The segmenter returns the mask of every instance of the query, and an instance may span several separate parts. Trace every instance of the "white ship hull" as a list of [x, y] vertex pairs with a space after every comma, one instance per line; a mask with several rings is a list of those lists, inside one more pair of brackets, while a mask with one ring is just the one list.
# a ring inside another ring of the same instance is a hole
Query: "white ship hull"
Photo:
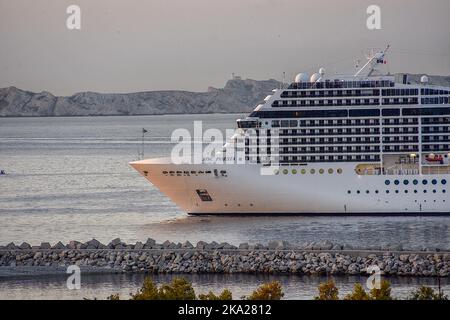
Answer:
[[[353, 214], [382, 215], [397, 214], [450, 214], [450, 200], [446, 188], [450, 178], [449, 174], [431, 175], [358, 175], [355, 171], [356, 163], [316, 163], [303, 166], [280, 166], [278, 174], [261, 174], [262, 165], [250, 164], [241, 165], [235, 164], [215, 165], [211, 164], [179, 165], [171, 164], [169, 159], [161, 158], [132, 162], [131, 165], [156, 187], [186, 212], [190, 214], [333, 214], [349, 215]], [[211, 201], [202, 201], [197, 190], [206, 190]], [[437, 180], [436, 185], [432, 184], [431, 180]], [[418, 184], [414, 185], [413, 180], [418, 180]], [[423, 180], [427, 180], [427, 184], [423, 185]], [[399, 180], [398, 186], [393, 182]], [[302, 168], [307, 172], [302, 174]], [[386, 186], [386, 180], [391, 182]], [[404, 180], [409, 181], [406, 186]], [[311, 173], [312, 168], [315, 172]]]

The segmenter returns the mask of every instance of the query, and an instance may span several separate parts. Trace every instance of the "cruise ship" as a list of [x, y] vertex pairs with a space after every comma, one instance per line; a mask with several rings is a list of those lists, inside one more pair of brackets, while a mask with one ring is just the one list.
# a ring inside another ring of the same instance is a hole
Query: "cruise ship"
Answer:
[[323, 68], [311, 76], [301, 72], [290, 85], [275, 90], [244, 119], [238, 119], [236, 133], [217, 155], [216, 161], [201, 159], [200, 163], [174, 163], [170, 157], [135, 161], [129, 164], [187, 213], [196, 215], [211, 214], [264, 214], [283, 215], [287, 214], [378, 215], [404, 214], [427, 215], [450, 213], [449, 183], [450, 179], [450, 88], [432, 85], [426, 75], [421, 78], [420, 84], [410, 84], [407, 75], [390, 75], [382, 72], [388, 47], [383, 51], [374, 52], [356, 74], [343, 76], [327, 75]]

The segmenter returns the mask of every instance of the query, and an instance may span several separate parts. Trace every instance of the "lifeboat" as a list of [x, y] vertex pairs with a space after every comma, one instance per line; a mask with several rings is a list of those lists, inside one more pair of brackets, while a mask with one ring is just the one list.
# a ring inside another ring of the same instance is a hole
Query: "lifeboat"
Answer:
[[438, 162], [442, 165], [444, 160], [442, 155], [437, 155], [431, 154], [426, 156], [426, 160], [429, 162]]

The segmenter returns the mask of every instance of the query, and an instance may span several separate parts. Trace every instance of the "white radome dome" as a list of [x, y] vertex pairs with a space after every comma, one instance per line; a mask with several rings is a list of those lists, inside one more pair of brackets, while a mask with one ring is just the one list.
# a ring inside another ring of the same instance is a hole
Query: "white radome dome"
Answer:
[[320, 80], [321, 79], [321, 75], [318, 73], [314, 73], [310, 78], [310, 82], [314, 83]]
[[300, 73], [296, 75], [294, 81], [295, 83], [304, 82], [308, 82], [309, 80], [309, 75], [305, 73]]
[[425, 75], [423, 75], [420, 80], [421, 83], [428, 83], [429, 81], [429, 77]]

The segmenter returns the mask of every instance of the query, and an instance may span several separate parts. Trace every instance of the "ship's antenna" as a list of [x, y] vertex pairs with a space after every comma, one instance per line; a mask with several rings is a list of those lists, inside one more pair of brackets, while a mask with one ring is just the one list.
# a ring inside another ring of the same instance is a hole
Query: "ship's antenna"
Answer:
[[[373, 72], [375, 69], [375, 65], [379, 63], [383, 63], [384, 62], [384, 58], [386, 54], [386, 53], [390, 47], [390, 45], [386, 45], [388, 46], [382, 51], [378, 53], [370, 54], [372, 55], [367, 58], [369, 59], [367, 63], [353, 76], [356, 77], [368, 66], [372, 64], [371, 68], [368, 74], [369, 77]], [[373, 64], [374, 60], [376, 62]]]

